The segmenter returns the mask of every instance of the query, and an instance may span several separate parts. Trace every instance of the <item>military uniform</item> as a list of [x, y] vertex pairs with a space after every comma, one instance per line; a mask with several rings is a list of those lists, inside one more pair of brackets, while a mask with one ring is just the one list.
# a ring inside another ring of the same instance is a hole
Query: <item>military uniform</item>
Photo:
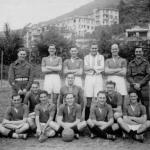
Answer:
[[134, 87], [134, 83], [139, 83], [140, 85], [140, 90], [136, 90], [139, 98], [144, 106], [146, 107], [147, 114], [148, 118], [150, 118], [149, 111], [149, 83], [148, 85], [150, 78], [150, 70], [149, 66], [150, 67], [149, 63], [146, 59], [142, 58], [139, 60], [135, 59], [130, 62], [128, 66], [127, 73], [127, 80], [128, 80], [130, 84], [130, 88], [131, 90], [134, 89], [135, 91]]
[[27, 61], [23, 61], [17, 60], [15, 62], [10, 65], [9, 72], [9, 77], [8, 77], [10, 85], [12, 86], [12, 94], [18, 93], [19, 89], [20, 90], [26, 89], [28, 91], [30, 88], [32, 84], [33, 80], [33, 69], [31, 65], [31, 63], [30, 65]]

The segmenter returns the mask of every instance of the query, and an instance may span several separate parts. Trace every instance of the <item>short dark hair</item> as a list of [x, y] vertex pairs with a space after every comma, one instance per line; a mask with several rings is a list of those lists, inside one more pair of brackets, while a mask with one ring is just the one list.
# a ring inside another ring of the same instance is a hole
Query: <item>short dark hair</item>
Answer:
[[142, 49], [143, 51], [143, 48], [139, 46], [137, 46], [136, 45], [135, 50], [138, 49]]
[[93, 45], [97, 45], [98, 47], [98, 43], [97, 42], [93, 42], [92, 41], [91, 46]]
[[11, 97], [12, 99], [17, 96], [20, 96], [21, 99], [21, 97], [17, 92], [15, 95], [14, 93]]
[[133, 93], [135, 93], [138, 97], [137, 91], [133, 89], [129, 91], [128, 94], [129, 95]]
[[112, 81], [107, 81], [106, 84], [107, 86], [109, 84], [114, 85], [115, 88], [116, 84], [116, 83]]
[[55, 44], [49, 44], [49, 48], [51, 46], [57, 47], [56, 46]]
[[97, 97], [99, 94], [104, 94], [106, 97], [106, 92], [104, 91], [100, 91], [97, 93]]
[[24, 51], [27, 52], [25, 47], [21, 47], [17, 50], [18, 54], [20, 51]]
[[70, 95], [73, 95], [74, 98], [76, 96], [71, 92], [69, 92], [65, 94], [64, 97], [65, 99], [68, 95], [72, 94]]
[[42, 94], [46, 94], [48, 97], [48, 92], [44, 90], [43, 90], [41, 91], [40, 92], [40, 97], [41, 95]]
[[35, 84], [39, 86], [40, 85], [39, 81], [33, 81], [32, 85]]
[[65, 76], [68, 77], [68, 75], [73, 75], [75, 77], [74, 73], [70, 73], [72, 72], [69, 73]]

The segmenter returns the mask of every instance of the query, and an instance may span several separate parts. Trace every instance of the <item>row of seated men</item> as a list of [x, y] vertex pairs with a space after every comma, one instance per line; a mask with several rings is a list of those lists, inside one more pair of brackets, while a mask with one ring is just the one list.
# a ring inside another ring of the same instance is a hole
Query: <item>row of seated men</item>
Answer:
[[[120, 131], [123, 137], [128, 136], [139, 141], [143, 142], [144, 138], [144, 134], [150, 125], [150, 121], [147, 120], [146, 110], [145, 106], [138, 102], [138, 96], [135, 90], [129, 92], [129, 101], [126, 105], [122, 107], [122, 96], [115, 91], [115, 83], [109, 80], [106, 84], [106, 91], [99, 91], [95, 100], [94, 100], [90, 110], [90, 114], [88, 118], [85, 119], [86, 114], [85, 109], [85, 105], [84, 96], [82, 100], [81, 95], [72, 92], [68, 92], [63, 95], [63, 101], [60, 100], [56, 105], [50, 102], [49, 96], [47, 91], [40, 90], [39, 86], [39, 82], [35, 81], [32, 84], [30, 91], [26, 94], [25, 98], [22, 104], [22, 100], [19, 94], [12, 95], [11, 107], [10, 105], [7, 110], [3, 120], [0, 126], [0, 132], [3, 136], [15, 138], [21, 138], [26, 139], [28, 134], [29, 129], [35, 131], [35, 136], [39, 138], [39, 142], [43, 142], [49, 138], [47, 137], [61, 136], [61, 134], [64, 129], [71, 128], [75, 134], [75, 138], [79, 139], [80, 133], [82, 131], [86, 128], [88, 128], [90, 132], [90, 137], [94, 138], [95, 136], [107, 139], [114, 140], [116, 139], [116, 134]], [[62, 96], [60, 93], [60, 97]]]

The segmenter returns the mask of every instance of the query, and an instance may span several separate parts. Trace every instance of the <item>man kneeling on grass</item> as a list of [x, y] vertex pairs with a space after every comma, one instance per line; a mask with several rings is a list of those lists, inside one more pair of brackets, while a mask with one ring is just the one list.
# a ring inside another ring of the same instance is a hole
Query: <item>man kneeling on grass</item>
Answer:
[[79, 139], [79, 131], [81, 131], [85, 126], [86, 128], [86, 122], [84, 121], [81, 122], [80, 119], [81, 121], [81, 106], [79, 104], [75, 103], [75, 97], [72, 93], [68, 93], [64, 96], [65, 100], [64, 104], [61, 104], [59, 108], [59, 110], [57, 116], [57, 123], [53, 122], [51, 122], [51, 128], [52, 126], [54, 130], [59, 134], [61, 134], [64, 129], [65, 128], [69, 128], [73, 129], [75, 134], [75, 138]]
[[130, 100], [128, 105], [124, 108], [123, 113], [123, 118], [118, 118], [118, 120], [117, 120], [124, 132], [123, 137], [126, 137], [126, 133], [134, 139], [138, 140], [139, 141], [143, 142], [144, 139], [143, 134], [146, 130], [148, 126], [146, 111], [146, 110], [145, 106], [140, 103], [137, 102], [138, 97], [136, 91], [130, 91], [129, 94], [129, 98]]
[[26, 139], [27, 138], [27, 134], [25, 133], [29, 128], [29, 124], [27, 122], [28, 113], [28, 109], [27, 105], [23, 104], [22, 103], [22, 98], [21, 100], [20, 95], [17, 94], [12, 96], [12, 105], [8, 107], [5, 117], [1, 125], [0, 126], [0, 130], [1, 134], [7, 137], [18, 138]]
[[37, 127], [36, 134], [38, 138], [39, 136], [39, 142], [43, 142], [49, 138], [47, 137], [53, 137], [55, 135], [55, 131], [50, 127], [50, 122], [54, 119], [54, 115], [56, 110], [56, 108], [55, 104], [49, 103], [48, 94], [48, 92], [46, 91], [41, 91], [40, 96], [40, 103], [36, 105], [35, 110], [35, 122]]
[[99, 91], [97, 95], [97, 104], [93, 105], [91, 108], [90, 116], [88, 120], [87, 119], [87, 123], [91, 132], [91, 138], [94, 138], [94, 136], [102, 137], [102, 138], [114, 140], [116, 139], [115, 132], [114, 130], [113, 132], [112, 126], [114, 122], [112, 107], [108, 104], [106, 102], [106, 93], [103, 91]]

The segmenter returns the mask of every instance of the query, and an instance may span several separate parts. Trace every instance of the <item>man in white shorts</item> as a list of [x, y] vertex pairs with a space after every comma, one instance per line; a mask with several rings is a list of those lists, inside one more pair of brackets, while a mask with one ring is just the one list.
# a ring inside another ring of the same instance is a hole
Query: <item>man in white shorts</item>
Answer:
[[70, 59], [66, 59], [63, 64], [63, 72], [66, 77], [68, 73], [71, 73], [75, 75], [75, 79], [74, 84], [78, 86], [83, 87], [82, 83], [83, 67], [83, 60], [81, 59], [77, 56], [78, 52], [78, 49], [76, 47], [72, 47], [70, 50], [71, 57]]
[[96, 98], [97, 96], [98, 91], [102, 91], [104, 89], [103, 85], [103, 81], [102, 72], [104, 72], [104, 56], [99, 54], [98, 51], [98, 45], [94, 43], [94, 44], [91, 45], [90, 54], [84, 57], [84, 70], [86, 75], [85, 80], [85, 96], [87, 100], [87, 104], [85, 110], [85, 119], [87, 120], [89, 118], [91, 102], [92, 102], [92, 98]]
[[59, 57], [58, 57], [55, 55], [56, 49], [54, 44], [52, 44], [49, 46], [48, 53], [49, 51], [49, 55], [48, 57], [44, 57], [42, 60], [42, 72], [45, 73], [44, 85], [43, 89], [46, 90], [53, 100], [53, 102], [56, 106], [57, 105], [57, 101], [61, 86], [61, 82], [60, 75], [59, 75], [62, 68], [62, 59]]
[[143, 139], [143, 134], [146, 130], [149, 125], [147, 124], [149, 124], [147, 120], [146, 110], [145, 106], [140, 103], [137, 102], [138, 96], [136, 92], [137, 91], [130, 91], [129, 94], [130, 101], [128, 105], [124, 108], [123, 113], [123, 118], [118, 118], [118, 120], [117, 120], [119, 124], [123, 130], [124, 131], [123, 138], [125, 135], [125, 133], [132, 137], [133, 138], [142, 142], [143, 142], [144, 138]]
[[118, 55], [119, 51], [119, 48], [117, 44], [113, 44], [111, 47], [112, 58], [107, 59], [105, 63], [105, 74], [107, 75], [107, 79], [108, 81], [112, 81], [116, 83], [116, 91], [120, 93], [123, 96], [127, 95], [127, 89], [126, 80], [127, 64], [126, 60]]

